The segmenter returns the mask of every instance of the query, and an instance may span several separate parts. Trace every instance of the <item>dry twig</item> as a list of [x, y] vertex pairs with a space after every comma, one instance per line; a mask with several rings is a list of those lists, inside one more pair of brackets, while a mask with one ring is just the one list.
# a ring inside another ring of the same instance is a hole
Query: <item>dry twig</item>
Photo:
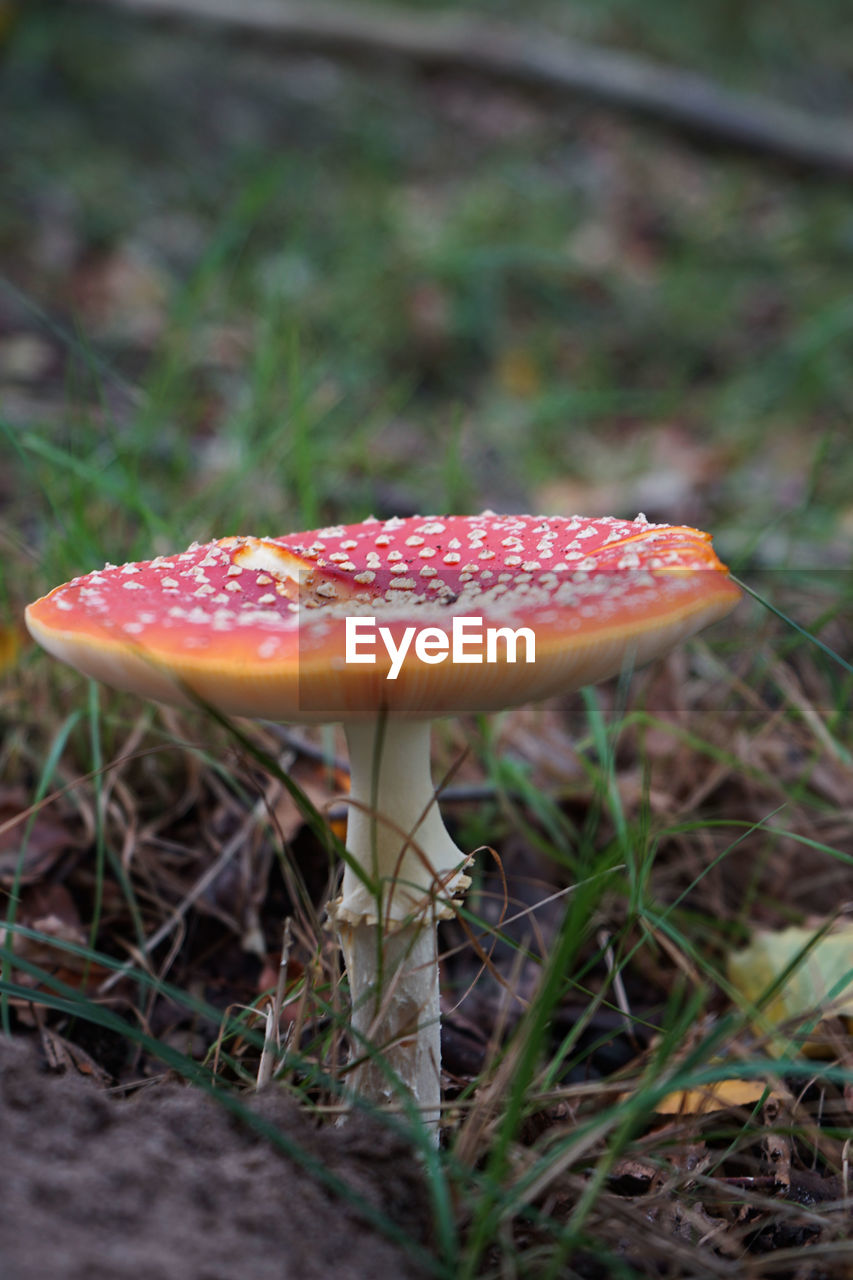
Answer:
[[353, 5], [291, 3], [287, 0], [82, 0], [84, 4], [104, 3], [147, 17], [176, 21], [209, 23], [227, 30], [229, 35], [289, 51], [306, 49], [336, 56], [389, 57], [427, 69], [446, 69], [483, 74], [524, 88], [592, 101], [612, 109], [648, 117], [699, 139], [773, 157], [800, 166], [853, 179], [853, 130], [848, 120], [817, 115], [752, 94], [730, 91], [697, 74], [661, 66], [635, 56], [582, 44], [511, 25], [448, 14], [422, 16]]

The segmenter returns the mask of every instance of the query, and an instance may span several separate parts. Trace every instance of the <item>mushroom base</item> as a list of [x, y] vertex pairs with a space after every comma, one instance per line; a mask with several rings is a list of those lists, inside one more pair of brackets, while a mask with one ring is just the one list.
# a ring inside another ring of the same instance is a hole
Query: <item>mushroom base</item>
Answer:
[[350, 984], [352, 1003], [351, 1030], [351, 1061], [355, 1064], [346, 1078], [351, 1093], [379, 1105], [401, 1105], [407, 1095], [420, 1112], [423, 1122], [437, 1131], [440, 1118], [440, 1016], [438, 970], [435, 928], [418, 923], [398, 926], [388, 934], [375, 924], [350, 925], [339, 921], [338, 931]]

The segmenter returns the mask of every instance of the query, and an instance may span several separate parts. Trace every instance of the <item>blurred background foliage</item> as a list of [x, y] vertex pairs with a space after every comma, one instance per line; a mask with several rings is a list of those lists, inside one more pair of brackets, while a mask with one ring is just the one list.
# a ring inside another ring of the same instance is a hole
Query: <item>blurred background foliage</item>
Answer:
[[[33, 554], [50, 583], [107, 557], [137, 556], [232, 532], [280, 533], [333, 520], [435, 509], [503, 508], [680, 519], [713, 528], [722, 554], [740, 565], [839, 567], [847, 563], [853, 513], [849, 426], [853, 397], [853, 210], [848, 186], [702, 146], [582, 102], [556, 103], [459, 73], [419, 74], [389, 59], [373, 65], [247, 50], [208, 28], [181, 32], [142, 23], [107, 9], [35, 0], [7, 11], [0, 83], [4, 199], [0, 208], [0, 390], [3, 538], [29, 553], [5, 567], [18, 605], [34, 592]], [[816, 110], [853, 111], [853, 16], [841, 2], [685, 5], [617, 0], [598, 5], [539, 2], [525, 8], [524, 23], [652, 57]], [[482, 2], [449, 7], [518, 19], [511, 4]]]

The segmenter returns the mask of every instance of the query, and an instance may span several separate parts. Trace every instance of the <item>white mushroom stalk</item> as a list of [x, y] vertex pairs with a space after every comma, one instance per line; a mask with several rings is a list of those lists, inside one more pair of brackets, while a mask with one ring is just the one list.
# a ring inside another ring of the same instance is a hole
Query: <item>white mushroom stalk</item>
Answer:
[[374, 520], [272, 538], [231, 537], [147, 562], [107, 567], [58, 587], [27, 609], [27, 624], [46, 650], [98, 680], [166, 702], [186, 703], [188, 693], [225, 714], [318, 723], [340, 721], [346, 726], [352, 764], [347, 863], [340, 897], [329, 907], [343, 950], [353, 1000], [350, 1087], [372, 1103], [398, 1102], [402, 1086], [438, 1136], [441, 1072], [436, 921], [451, 913], [466, 882], [464, 854], [454, 846], [441, 820], [430, 779], [429, 721], [438, 716], [497, 710], [579, 688], [657, 656], [733, 608], [740, 595], [704, 534], [694, 529], [612, 518], [522, 516], [485, 514]]
[[446, 831], [437, 805], [430, 770], [430, 722], [385, 719], [344, 725], [352, 767], [346, 844], [353, 861], [345, 867], [341, 895], [330, 907], [343, 952], [351, 992], [354, 1053], [360, 1061], [351, 1075], [350, 1089], [376, 1102], [399, 1103], [401, 1086], [407, 1091], [426, 1124], [437, 1128], [440, 1116], [441, 1054], [437, 921], [452, 915], [458, 894], [470, 882], [462, 870], [467, 860]]

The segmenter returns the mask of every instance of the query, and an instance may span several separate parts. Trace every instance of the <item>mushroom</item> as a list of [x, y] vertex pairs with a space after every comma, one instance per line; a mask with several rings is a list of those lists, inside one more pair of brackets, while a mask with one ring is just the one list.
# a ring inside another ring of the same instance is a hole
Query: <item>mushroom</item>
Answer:
[[488, 512], [481, 515], [393, 518], [272, 538], [230, 537], [149, 562], [110, 566], [61, 586], [27, 608], [28, 629], [46, 650], [97, 680], [172, 704], [198, 698], [226, 714], [306, 722], [343, 721], [352, 763], [346, 862], [340, 895], [328, 906], [343, 952], [352, 1001], [352, 1090], [374, 1102], [389, 1102], [403, 1085], [437, 1135], [440, 1112], [440, 1031], [436, 922], [452, 914], [468, 881], [466, 855], [455, 846], [440, 817], [430, 773], [430, 723], [435, 717], [500, 709], [579, 688], [659, 655], [732, 608], [741, 594], [712, 550], [709, 535], [693, 529], [612, 518], [501, 516]]

